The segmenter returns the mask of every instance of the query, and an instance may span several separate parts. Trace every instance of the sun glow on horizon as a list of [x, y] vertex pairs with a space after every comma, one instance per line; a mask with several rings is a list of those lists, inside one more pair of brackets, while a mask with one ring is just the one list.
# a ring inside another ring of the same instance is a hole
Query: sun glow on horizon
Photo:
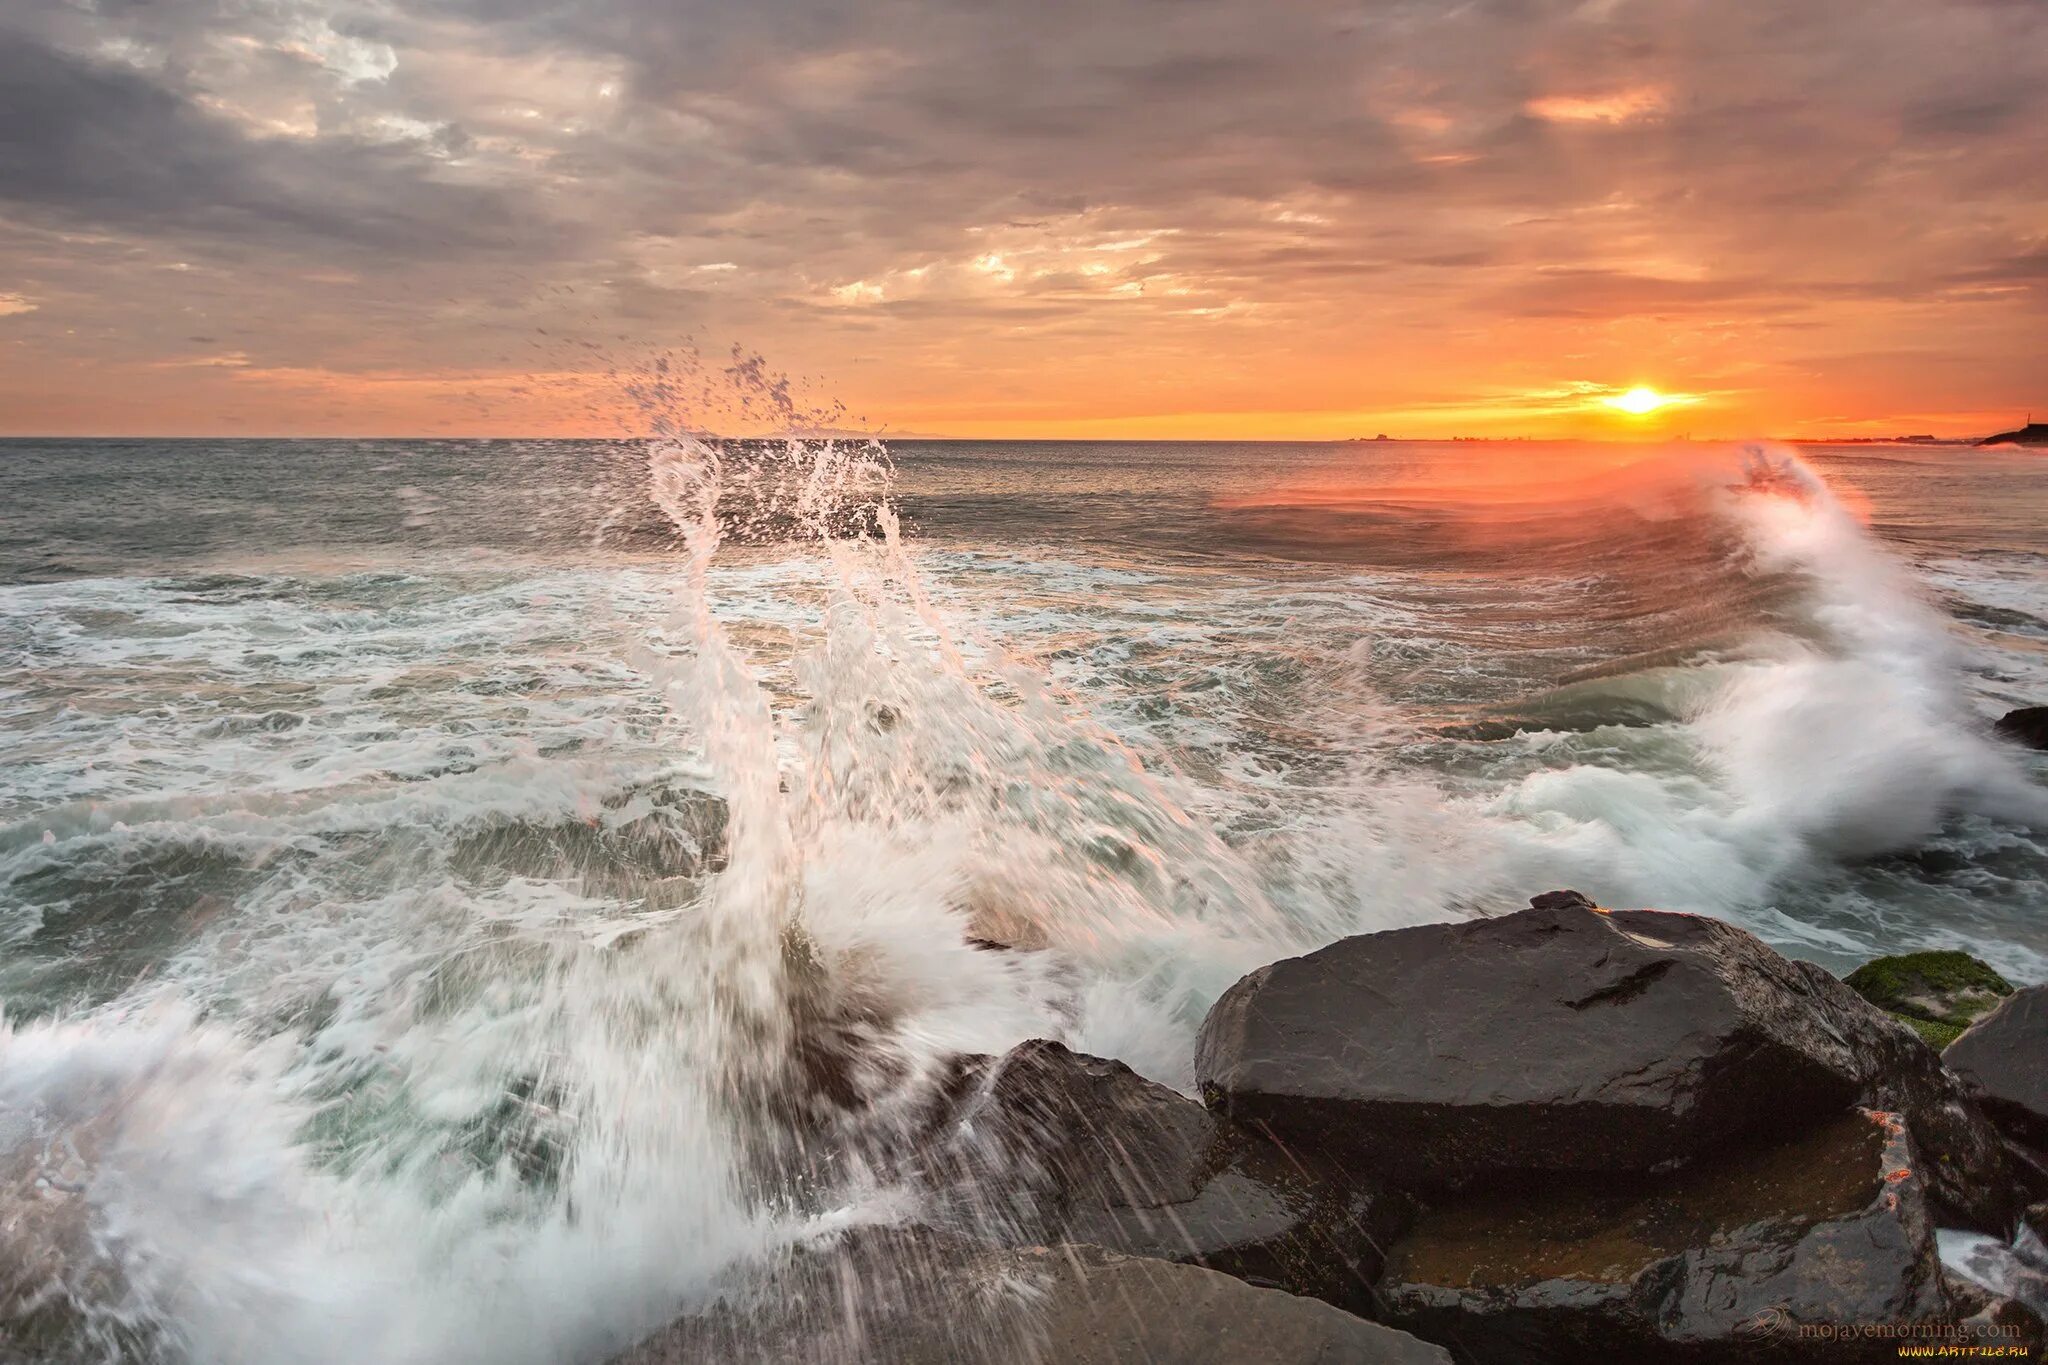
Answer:
[[1646, 386], [1636, 386], [1623, 393], [1607, 397], [1604, 401], [1608, 406], [1636, 416], [1648, 415], [1677, 401]]

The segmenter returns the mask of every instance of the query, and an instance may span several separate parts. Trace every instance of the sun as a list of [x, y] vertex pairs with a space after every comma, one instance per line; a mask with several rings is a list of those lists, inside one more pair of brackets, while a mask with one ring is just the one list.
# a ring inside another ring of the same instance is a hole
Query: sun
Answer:
[[1666, 405], [1672, 400], [1648, 387], [1637, 386], [1621, 394], [1609, 396], [1604, 400], [1607, 405], [1636, 416], [1647, 415]]

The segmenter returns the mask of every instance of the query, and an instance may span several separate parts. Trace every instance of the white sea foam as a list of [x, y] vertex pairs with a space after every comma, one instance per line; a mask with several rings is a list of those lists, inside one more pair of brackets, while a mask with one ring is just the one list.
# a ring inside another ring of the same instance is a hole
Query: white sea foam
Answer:
[[[1782, 451], [1679, 481], [1685, 496], [1740, 548], [1731, 575], [1785, 583], [1787, 610], [1728, 649], [1572, 685], [1660, 718], [1460, 746], [1380, 688], [1441, 678], [1446, 692], [1491, 681], [1489, 658], [1438, 615], [1462, 587], [1344, 571], [1273, 581], [914, 551], [897, 526], [881, 451], [829, 441], [741, 452], [673, 434], [650, 448], [653, 494], [683, 542], [676, 565], [583, 571], [496, 565], [450, 589], [421, 581], [380, 611], [331, 581], [270, 577], [211, 595], [136, 579], [10, 589], [42, 646], [86, 678], [77, 700], [36, 720], [0, 830], [0, 873], [23, 897], [10, 922], [27, 973], [114, 951], [100, 935], [150, 932], [130, 980], [77, 982], [77, 1003], [0, 1033], [0, 1174], [31, 1198], [2, 1234], [30, 1279], [0, 1285], [0, 1313], [33, 1295], [54, 1356], [226, 1361], [595, 1361], [707, 1292], [725, 1266], [811, 1228], [893, 1206], [857, 1161], [789, 1161], [789, 1108], [842, 1137], [913, 1102], [951, 1056], [1050, 1035], [1184, 1086], [1201, 1013], [1243, 970], [1344, 933], [1501, 909], [1547, 887], [1740, 917], [1780, 941], [1855, 951], [1858, 934], [1786, 913], [1777, 891], [1864, 855], [1923, 844], [1961, 818], [1981, 844], [2042, 826], [2041, 792], [1979, 731], [1942, 618], [1814, 475]], [[856, 1040], [842, 1096], [801, 1093], [819, 1021]], [[161, 889], [204, 872], [225, 889], [187, 905]], [[143, 706], [96, 706], [91, 687], [155, 689]], [[1556, 592], [1600, 592], [1573, 568]]]
[[[6, 1034], [10, 1166], [54, 1211], [19, 1230], [43, 1279], [29, 1286], [51, 1354], [86, 1359], [117, 1352], [204, 1361], [555, 1360], [601, 1356], [688, 1302], [722, 1265], [862, 1196], [861, 1184], [776, 1194], [748, 1170], [755, 1151], [777, 1151], [756, 1099], [791, 1084], [792, 990], [814, 989], [862, 1020], [877, 1114], [914, 1091], [949, 1056], [1056, 1033], [1180, 1077], [1199, 1010], [1239, 972], [1277, 951], [1261, 892], [1234, 854], [1171, 804], [1121, 743], [1081, 722], [984, 641], [964, 641], [926, 595], [865, 453], [797, 447], [775, 471], [824, 571], [811, 645], [783, 667], [806, 701], [780, 706], [731, 633], [761, 611], [756, 593], [730, 612], [713, 575], [729, 474], [717, 448], [681, 439], [654, 447], [655, 494], [686, 540], [672, 619], [641, 654], [699, 752], [682, 766], [723, 803], [719, 869], [667, 910], [618, 904], [518, 874], [485, 889], [437, 867], [448, 838], [513, 822], [621, 824], [615, 766], [543, 760], [479, 736], [424, 747], [416, 731], [330, 750], [311, 768], [271, 763], [260, 726], [163, 744], [167, 758], [204, 751], [180, 795], [85, 786], [8, 835], [17, 884], [66, 870], [89, 896], [95, 871], [229, 842], [234, 861], [278, 864], [226, 912], [194, 925], [151, 977], [90, 1014]], [[375, 701], [405, 675], [359, 671], [302, 702], [322, 725], [376, 727]], [[398, 830], [426, 844], [414, 854], [336, 865], [336, 844]], [[214, 650], [218, 622], [115, 651]], [[838, 534], [830, 520], [851, 509], [874, 520], [878, 541]], [[450, 622], [440, 641], [408, 641], [397, 654], [430, 654], [473, 630]], [[329, 673], [334, 660], [297, 655], [291, 666]], [[1028, 952], [988, 952], [973, 939], [1013, 941]], [[198, 795], [238, 770], [243, 790]], [[792, 944], [818, 981], [791, 978]], [[43, 798], [66, 790], [53, 764]]]
[[[1670, 470], [1699, 499], [1702, 513], [1722, 520], [1741, 537], [1737, 572], [1788, 580], [1791, 611], [1778, 627], [1752, 631], [1736, 657], [1609, 679], [1598, 685], [1609, 698], [1634, 691], [1658, 701], [1672, 718], [1656, 725], [1572, 735], [1526, 733], [1513, 747], [1533, 769], [1508, 782], [1455, 783], [1371, 755], [1349, 774], [1354, 799], [1333, 808], [1313, 859], [1350, 891], [1325, 902], [1324, 934], [1378, 928], [1475, 908], [1512, 906], [1533, 888], [1574, 885], [1609, 903], [1702, 911], [1732, 917], [1781, 942], [1854, 955], [1880, 939], [1785, 916], [1776, 893], [1866, 856], [1917, 849], [1956, 817], [1983, 816], [2015, 832], [2048, 830], [2048, 794], [2029, 780], [2014, 752], [1992, 740], [1966, 693], [1950, 628], [1914, 581], [1790, 450], [1753, 447], [1745, 465], [1685, 463]], [[2007, 949], [2004, 960], [2032, 976], [2047, 964]]]

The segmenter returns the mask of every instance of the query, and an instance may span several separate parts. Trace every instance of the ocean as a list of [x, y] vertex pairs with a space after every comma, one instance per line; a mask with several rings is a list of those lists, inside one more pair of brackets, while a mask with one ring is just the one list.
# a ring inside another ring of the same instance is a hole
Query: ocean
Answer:
[[953, 1057], [1050, 1035], [1184, 1089], [1203, 1012], [1245, 970], [1354, 932], [1511, 910], [1564, 886], [1608, 904], [1710, 912], [1838, 972], [1885, 951], [1962, 946], [2023, 984], [2048, 980], [2048, 758], [1995, 742], [1989, 723], [2008, 708], [2048, 703], [2048, 458], [1946, 445], [1575, 446], [1528, 442], [1182, 443], [704, 442], [0, 441], [0, 1172], [44, 1171], [39, 1211], [0, 1230], [0, 1261], [38, 1268], [36, 1299], [1, 1294], [48, 1358], [277, 1362], [598, 1360], [688, 1304], [733, 1263], [805, 1231], [888, 1210], [902, 1193], [854, 1167], [790, 1168], [749, 1097], [785, 1083], [792, 980], [850, 1020], [834, 1122], [911, 1103]]

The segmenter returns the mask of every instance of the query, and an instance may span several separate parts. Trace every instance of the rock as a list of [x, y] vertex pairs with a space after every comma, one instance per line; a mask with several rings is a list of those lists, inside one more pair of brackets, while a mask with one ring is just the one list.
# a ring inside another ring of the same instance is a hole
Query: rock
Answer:
[[2003, 1235], [2014, 1206], [1999, 1138], [1919, 1039], [1817, 967], [1787, 960], [1744, 931], [1700, 915], [1562, 907], [1356, 937], [1253, 972], [1226, 993], [1205, 1022], [1197, 1054], [1197, 1075], [1210, 1108], [1297, 1146], [1391, 1180], [1443, 1187], [1562, 1171], [1645, 1171], [1676, 1166], [1741, 1137], [1788, 1134], [1859, 1103], [1908, 1113], [1943, 1218]]
[[1937, 1234], [1953, 1300], [1959, 1304], [1958, 1315], [1986, 1321], [2016, 1324], [2022, 1329], [2012, 1335], [2039, 1340], [2043, 1316], [2048, 1314], [2048, 1249], [2030, 1228], [2024, 1228], [2010, 1244], [1979, 1234], [1946, 1230]]
[[1870, 1359], [1872, 1344], [1817, 1335], [1845, 1326], [1938, 1324], [1953, 1321], [1922, 1181], [1904, 1125], [1891, 1115], [1852, 1110], [1782, 1145], [1726, 1151], [1674, 1174], [1624, 1182], [1561, 1181], [1517, 1194], [1461, 1197], [1427, 1212], [1392, 1252], [1383, 1282], [1384, 1320], [1432, 1340], [1454, 1343], [1461, 1359], [1479, 1365], [1595, 1361], [1809, 1361]]
[[1961, 951], [1941, 950], [1882, 957], [1869, 961], [1845, 978], [1846, 984], [1873, 1005], [1903, 1020], [1938, 1050], [1953, 1042], [1963, 1029], [2014, 991], [2012, 986], [1985, 962]]
[[1119, 1365], [1136, 1360], [1221, 1365], [1257, 1360], [1343, 1365], [1450, 1365], [1443, 1349], [1312, 1300], [1253, 1286], [1212, 1271], [1073, 1245], [1009, 1250], [957, 1240], [925, 1229], [858, 1229], [836, 1247], [795, 1253], [749, 1295], [677, 1323], [616, 1359], [614, 1365], [695, 1365], [699, 1362], [817, 1362], [821, 1365], [956, 1365], [960, 1362], [1045, 1362], [1049, 1365]]
[[[1942, 1225], [2010, 1235], [2024, 1199], [2007, 1143], [1959, 1079], [1943, 1066], [1940, 1055], [1866, 1002], [1864, 1009], [1837, 1016], [1853, 1046], [1870, 1065], [1858, 1102], [1903, 1113], [1924, 1161], [1930, 1204]], [[1795, 964], [1820, 987], [1849, 1000], [1861, 1000], [1824, 970], [1810, 963]]]
[[2018, 1360], [2038, 1361], [2048, 1336], [2041, 1317], [2034, 1309], [2018, 1299], [1996, 1293], [1959, 1276], [1944, 1275], [1944, 1287], [1955, 1307], [1957, 1333], [1961, 1341], [1984, 1346], [2019, 1347]]
[[2007, 713], [1995, 723], [1994, 730], [1998, 735], [2013, 742], [2038, 750], [2048, 750], [2048, 705], [2016, 709]]
[[[760, 1070], [769, 1078], [757, 1099], [763, 1114], [814, 1157], [820, 1149], [861, 1150], [861, 1158], [870, 1162], [889, 1160], [894, 1151], [923, 1142], [979, 1078], [989, 1059], [973, 1055], [933, 1059], [924, 1048], [907, 1046], [903, 1000], [861, 950], [846, 952], [823, 945], [798, 925], [783, 934], [781, 1001], [785, 1014], [780, 1075], [765, 1065]], [[969, 939], [964, 945], [979, 952], [1004, 953], [1006, 948]]]
[[1258, 1284], [1323, 1299], [1351, 1311], [1365, 1310], [1388, 1243], [1405, 1225], [1409, 1204], [1220, 1119], [1186, 1097], [1138, 1076], [1122, 1063], [1075, 1053], [1054, 1041], [1022, 1043], [993, 1065], [956, 1113], [949, 1134], [925, 1159], [926, 1183], [946, 1225], [1005, 1245], [1081, 1241], [1129, 1254], [1203, 1266]]
[[0, 1365], [82, 1358], [90, 1348], [88, 1315], [80, 1309], [79, 1299], [90, 1305], [92, 1282], [107, 1273], [92, 1253], [96, 1222], [89, 1193], [105, 1125], [88, 1123], [77, 1130], [47, 1127], [40, 1112], [0, 1104], [0, 1238]]
[[1973, 1025], [1941, 1055], [1946, 1066], [1957, 1075], [1993, 1121], [2012, 1138], [2035, 1148], [2048, 1148], [2048, 986], [2036, 986], [2016, 992]]
[[1540, 894], [1530, 899], [1530, 907], [1541, 910], [1579, 908], [1591, 910], [1599, 908], [1592, 899], [1575, 890], [1559, 890]]
[[[2039, 1148], [2005, 1133], [2005, 1150], [2015, 1183], [2025, 1198], [2037, 1198], [2048, 1191], [2048, 1149]], [[2036, 1228], [2048, 1227], [2048, 1223], [2034, 1218], [2033, 1214], [2043, 1206], [2035, 1205], [2026, 1218]]]

